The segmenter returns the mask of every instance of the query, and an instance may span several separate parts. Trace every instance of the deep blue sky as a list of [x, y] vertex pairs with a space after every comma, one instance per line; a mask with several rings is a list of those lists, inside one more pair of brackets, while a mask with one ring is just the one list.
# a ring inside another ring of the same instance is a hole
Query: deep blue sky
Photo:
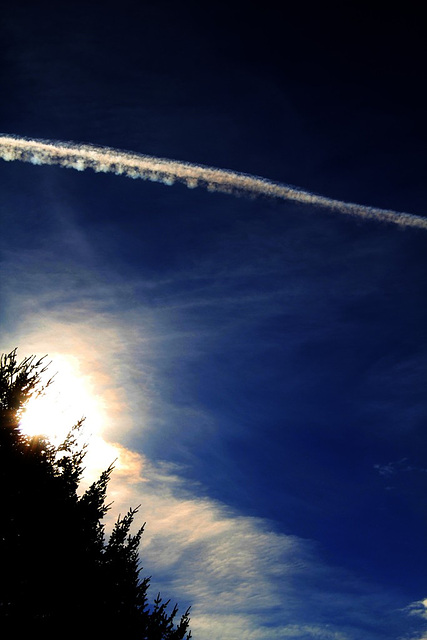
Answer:
[[[426, 510], [426, 445], [427, 235], [422, 231], [357, 220], [305, 206], [241, 198], [63, 169], [2, 162], [0, 169], [2, 276], [2, 349], [12, 348], [30, 332], [45, 353], [57, 348], [61, 330], [105, 336], [86, 347], [102, 360], [103, 349], [113, 382], [122, 386], [130, 417], [129, 428], [109, 427], [110, 437], [143, 456], [168, 498], [216, 510], [235, 534], [237, 549], [251, 545], [255, 530], [266, 532], [253, 548], [264, 552], [254, 575], [239, 567], [221, 575], [221, 590], [206, 558], [209, 534], [179, 540], [181, 562], [163, 564], [148, 548], [148, 560], [172, 596], [192, 602], [195, 640], [287, 638], [353, 640], [423, 638], [423, 615], [408, 614], [410, 605], [427, 597]], [[92, 143], [260, 175], [342, 200], [424, 215], [427, 191], [424, 81], [425, 44], [420, 15], [401, 8], [378, 12], [361, 7], [332, 10], [261, 5], [246, 9], [196, 3], [74, 3], [66, 8], [46, 2], [28, 3], [3, 3], [0, 37], [0, 130], [5, 134]], [[210, 553], [234, 567], [236, 548], [217, 543]], [[277, 559], [290, 545], [294, 549], [282, 566]], [[253, 587], [263, 574], [262, 594]], [[227, 609], [227, 593], [236, 597]]]

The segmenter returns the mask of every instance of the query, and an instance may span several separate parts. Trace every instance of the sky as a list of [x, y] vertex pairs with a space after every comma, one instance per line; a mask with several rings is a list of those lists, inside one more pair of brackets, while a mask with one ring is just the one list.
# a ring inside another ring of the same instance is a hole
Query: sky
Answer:
[[[55, 380], [40, 411], [68, 428], [84, 414], [89, 446], [85, 483], [117, 458], [109, 495], [113, 503], [105, 525], [139, 504], [138, 522], [147, 522], [141, 545], [142, 575], [152, 575], [152, 597], [159, 591], [183, 610], [190, 604], [194, 640], [421, 640], [427, 638], [426, 461], [427, 375], [427, 230], [344, 214], [327, 206], [132, 179], [123, 175], [0, 160], [0, 351], [18, 350], [18, 356], [47, 354]], [[1, 2], [0, 37], [0, 131], [2, 135], [95, 145], [258, 176], [336, 200], [426, 217], [425, 39], [421, 17], [410, 6], [380, 11], [360, 4], [338, 8], [262, 4], [246, 7], [188, 2], [56, 3]]]

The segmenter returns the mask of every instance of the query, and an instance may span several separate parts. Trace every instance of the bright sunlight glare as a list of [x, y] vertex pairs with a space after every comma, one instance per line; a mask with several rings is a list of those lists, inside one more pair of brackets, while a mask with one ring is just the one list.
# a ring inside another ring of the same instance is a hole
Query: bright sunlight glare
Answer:
[[[98, 432], [102, 423], [102, 407], [93, 394], [90, 383], [77, 373], [76, 369], [70, 358], [61, 358], [55, 357], [55, 364], [56, 373], [53, 382], [41, 397], [33, 396], [27, 404], [20, 421], [21, 430], [28, 435], [44, 435], [54, 442], [62, 441], [72, 427], [80, 418], [85, 417], [91, 423], [91, 432]], [[42, 383], [46, 383], [47, 379], [53, 375], [49, 368], [42, 379]]]
[[60, 444], [65, 438], [72, 428], [80, 419], [85, 418], [81, 432], [81, 445], [87, 443], [89, 447], [86, 462], [90, 461], [90, 475], [100, 469], [106, 469], [118, 456], [118, 452], [114, 446], [104, 441], [101, 436], [106, 420], [107, 408], [102, 397], [96, 393], [92, 380], [80, 372], [78, 365], [72, 358], [56, 354], [54, 362], [55, 370], [48, 369], [42, 377], [41, 383], [46, 384], [47, 380], [56, 372], [52, 383], [41, 396], [35, 395], [29, 400], [20, 420], [20, 428], [22, 432], [30, 436], [45, 436], [55, 445]]

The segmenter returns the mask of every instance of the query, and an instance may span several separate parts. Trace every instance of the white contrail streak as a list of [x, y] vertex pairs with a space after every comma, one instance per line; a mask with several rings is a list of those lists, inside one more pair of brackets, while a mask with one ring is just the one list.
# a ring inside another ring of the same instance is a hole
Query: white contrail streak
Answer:
[[420, 216], [375, 208], [341, 201], [318, 195], [283, 184], [247, 174], [118, 150], [113, 148], [54, 141], [47, 141], [0, 134], [0, 157], [7, 161], [18, 160], [35, 164], [50, 164], [82, 171], [89, 168], [97, 172], [109, 172], [129, 177], [161, 182], [167, 185], [177, 182], [184, 183], [188, 188], [204, 187], [211, 191], [239, 194], [243, 193], [254, 196], [264, 196], [320, 206], [341, 213], [393, 223], [400, 225], [427, 229], [427, 219]]

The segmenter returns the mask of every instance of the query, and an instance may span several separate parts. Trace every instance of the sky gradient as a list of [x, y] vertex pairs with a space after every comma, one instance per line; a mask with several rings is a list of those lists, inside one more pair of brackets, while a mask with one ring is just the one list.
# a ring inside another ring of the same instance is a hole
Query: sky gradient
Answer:
[[[191, 604], [194, 640], [420, 640], [427, 637], [426, 462], [427, 231], [377, 220], [346, 216], [324, 206], [153, 183], [110, 174], [0, 160], [1, 350], [19, 349], [21, 356], [47, 353], [57, 374], [53, 387], [67, 423], [84, 415], [93, 440], [88, 459], [88, 479], [119, 456], [111, 487], [110, 522], [130, 507], [141, 503], [140, 518], [147, 523], [141, 546], [142, 575], [152, 575], [152, 590], [178, 601], [181, 611]], [[0, 30], [1, 77], [0, 131], [6, 135], [104, 146], [258, 176], [332, 199], [426, 218], [424, 103], [421, 90], [424, 38], [416, 15], [397, 11], [379, 15], [360, 7], [346, 14], [290, 8], [222, 12], [219, 6], [121, 3], [120, 7], [75, 2], [67, 11], [20, 1], [5, 5]]]

